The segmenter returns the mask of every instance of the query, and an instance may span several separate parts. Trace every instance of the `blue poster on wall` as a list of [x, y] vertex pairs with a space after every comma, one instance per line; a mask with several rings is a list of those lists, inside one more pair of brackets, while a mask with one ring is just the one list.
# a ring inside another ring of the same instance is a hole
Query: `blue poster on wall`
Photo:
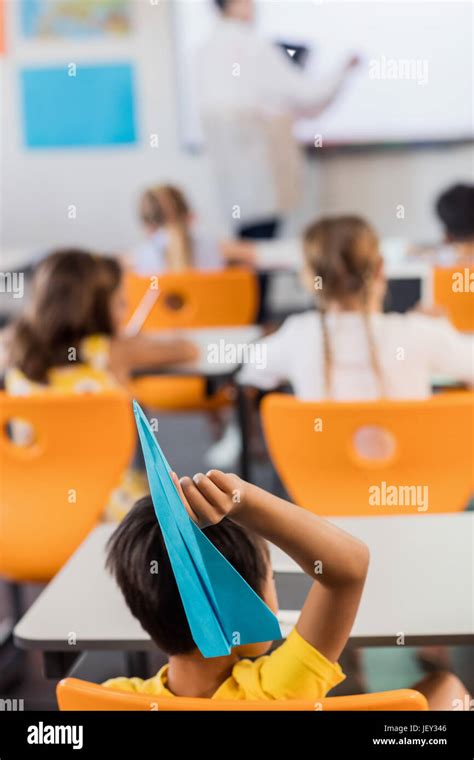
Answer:
[[132, 8], [130, 0], [21, 0], [19, 5], [21, 30], [24, 37], [31, 38], [59, 38], [74, 37], [119, 36], [128, 34], [131, 29], [131, 12]]
[[72, 64], [62, 66], [26, 68], [21, 71], [21, 85], [25, 144], [30, 148], [54, 148], [107, 146], [132, 144], [136, 142], [136, 126], [134, 92], [134, 73], [131, 64], [78, 65], [76, 70]]

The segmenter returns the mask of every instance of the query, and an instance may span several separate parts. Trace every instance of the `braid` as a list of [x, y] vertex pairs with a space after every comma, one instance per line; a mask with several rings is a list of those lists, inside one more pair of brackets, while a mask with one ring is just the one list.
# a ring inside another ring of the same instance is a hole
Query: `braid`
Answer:
[[370, 360], [378, 388], [379, 396], [383, 399], [386, 395], [385, 382], [377, 351], [371, 316], [367, 307], [368, 297], [367, 283], [365, 281], [363, 290], [364, 306], [362, 314], [363, 318], [369, 350]]
[[329, 326], [327, 317], [329, 308], [333, 303], [343, 310], [362, 313], [369, 351], [371, 365], [381, 397], [385, 396], [385, 384], [376, 346], [369, 309], [372, 298], [372, 285], [381, 265], [381, 259], [377, 236], [371, 226], [361, 218], [353, 216], [326, 217], [310, 225], [305, 232], [304, 241], [304, 250], [307, 273], [320, 277], [323, 284], [324, 294], [319, 304], [324, 358], [324, 375], [327, 398], [331, 397], [334, 363], [333, 351], [330, 342]]
[[323, 341], [324, 363], [324, 374], [325, 394], [328, 400], [331, 396], [332, 364], [332, 355], [330, 343], [328, 323], [327, 322], [327, 314], [326, 305], [323, 303], [320, 308], [321, 328]]

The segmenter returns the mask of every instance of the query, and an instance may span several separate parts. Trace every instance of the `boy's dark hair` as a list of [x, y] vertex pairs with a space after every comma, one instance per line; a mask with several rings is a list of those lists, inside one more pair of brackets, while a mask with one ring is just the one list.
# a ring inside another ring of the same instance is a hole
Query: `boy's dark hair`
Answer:
[[229, 0], [214, 0], [215, 4], [219, 9], [221, 12], [225, 12], [226, 8], [228, 4]]
[[[160, 649], [169, 655], [186, 654], [197, 648], [194, 643], [161, 531], [150, 496], [146, 496], [138, 501], [119, 525], [108, 542], [106, 565], [116, 579], [130, 610]], [[225, 519], [218, 524], [204, 529], [205, 535], [242, 576], [257, 594], [261, 595], [268, 569], [269, 555], [266, 543], [258, 536], [248, 532], [229, 520]]]
[[464, 241], [474, 238], [474, 185], [463, 184], [459, 183], [450, 187], [439, 196], [436, 202], [436, 211], [445, 228], [447, 234], [452, 241]]

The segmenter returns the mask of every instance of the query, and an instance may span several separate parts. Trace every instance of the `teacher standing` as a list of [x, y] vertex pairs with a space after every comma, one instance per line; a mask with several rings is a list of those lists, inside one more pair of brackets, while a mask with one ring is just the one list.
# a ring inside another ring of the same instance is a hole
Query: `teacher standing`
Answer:
[[312, 117], [318, 114], [336, 97], [356, 59], [352, 59], [333, 77], [318, 82], [299, 68], [272, 43], [260, 37], [253, 28], [254, 0], [215, 0], [221, 15], [198, 60], [198, 94], [206, 143], [215, 171], [219, 194], [226, 217], [232, 221], [235, 233], [240, 237], [254, 239], [275, 237], [285, 214], [298, 205], [302, 187], [302, 159], [301, 152], [293, 136], [293, 122], [296, 117]]

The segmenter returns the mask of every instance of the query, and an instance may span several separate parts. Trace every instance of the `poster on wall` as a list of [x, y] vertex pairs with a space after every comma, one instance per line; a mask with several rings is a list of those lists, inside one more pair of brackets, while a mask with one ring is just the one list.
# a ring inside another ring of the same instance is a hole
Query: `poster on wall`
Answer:
[[133, 0], [20, 0], [19, 6], [20, 16], [20, 27], [23, 36], [31, 39], [72, 38], [110, 36], [121, 36], [130, 33], [132, 24], [131, 17]]
[[113, 63], [104, 65], [81, 65], [71, 71], [70, 66], [30, 67], [23, 69], [20, 73], [24, 141], [28, 148], [41, 149], [130, 145], [136, 142], [136, 123], [133, 67], [129, 64]]

